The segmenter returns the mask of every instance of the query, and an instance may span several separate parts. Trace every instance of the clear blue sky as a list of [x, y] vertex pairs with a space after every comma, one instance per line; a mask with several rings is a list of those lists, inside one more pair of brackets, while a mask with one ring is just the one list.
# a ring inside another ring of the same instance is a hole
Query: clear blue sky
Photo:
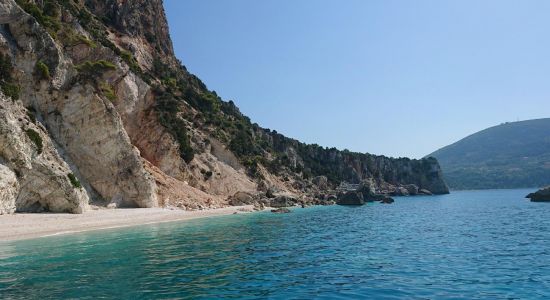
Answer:
[[253, 122], [306, 142], [361, 152], [418, 158], [479, 130], [504, 122], [550, 116], [550, 1], [460, 0], [455, 1], [333, 0], [183, 0], [164, 0], [176, 54], [189, 70], [201, 78], [209, 88], [226, 100], [233, 100]]

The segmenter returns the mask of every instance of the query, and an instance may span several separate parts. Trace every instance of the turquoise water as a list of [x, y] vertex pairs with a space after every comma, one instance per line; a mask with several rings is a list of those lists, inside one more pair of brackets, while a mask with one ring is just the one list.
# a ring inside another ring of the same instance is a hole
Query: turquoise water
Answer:
[[168, 223], [0, 244], [0, 295], [2, 299], [97, 298], [134, 299], [226, 298], [319, 299], [375, 298], [380, 299], [426, 298], [435, 299], [507, 299], [550, 299], [550, 204], [528, 202], [522, 197], [531, 190], [459, 191], [445, 196], [397, 198], [393, 205], [371, 204], [360, 207], [329, 207], [297, 208], [290, 214], [261, 213], [218, 217], [179, 223]]

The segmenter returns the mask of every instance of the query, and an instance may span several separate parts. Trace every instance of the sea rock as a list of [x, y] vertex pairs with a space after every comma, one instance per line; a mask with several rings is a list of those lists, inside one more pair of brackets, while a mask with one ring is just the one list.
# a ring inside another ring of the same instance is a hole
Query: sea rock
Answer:
[[361, 182], [357, 190], [357, 191], [362, 193], [364, 197], [368, 198], [368, 197], [376, 194], [376, 184], [371, 180], [365, 180]]
[[418, 192], [419, 195], [432, 195], [434, 194], [430, 191], [426, 189], [420, 189]]
[[417, 195], [419, 193], [419, 189], [417, 185], [413, 184], [408, 184], [403, 186], [407, 191], [409, 195]]
[[327, 201], [332, 201], [336, 202], [337, 198], [337, 195], [331, 194], [330, 194], [326, 196], [325, 199]]
[[313, 203], [311, 204], [317, 205], [321, 205], [325, 206], [332, 205], [336, 204], [337, 196], [332, 194], [330, 194], [319, 198]]
[[276, 213], [290, 213], [291, 211], [287, 208], [277, 208], [279, 209], [275, 209], [271, 210], [271, 212]]
[[550, 200], [550, 186], [543, 188], [534, 193], [531, 193], [526, 196], [526, 198], [531, 198], [529, 199], [533, 202], [549, 202]]
[[343, 194], [338, 198], [337, 203], [339, 205], [361, 205], [365, 204], [365, 201], [362, 192], [350, 191]]
[[394, 199], [388, 196], [383, 197], [380, 201], [381, 203], [386, 204], [390, 204], [394, 202]]
[[408, 190], [404, 187], [398, 186], [399, 187], [395, 187], [395, 189], [391, 194], [395, 196], [408, 196], [409, 194]]

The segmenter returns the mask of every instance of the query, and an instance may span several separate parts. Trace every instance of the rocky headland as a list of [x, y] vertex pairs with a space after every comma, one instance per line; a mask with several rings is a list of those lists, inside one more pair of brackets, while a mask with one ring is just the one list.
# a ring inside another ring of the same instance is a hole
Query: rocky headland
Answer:
[[224, 101], [187, 70], [175, 57], [161, 0], [108, 1], [86, 0], [0, 0], [0, 214], [19, 212], [54, 212], [81, 213], [90, 209], [124, 207], [161, 207], [186, 210], [197, 210], [235, 205], [254, 205], [258, 210], [266, 207], [281, 208], [285, 206], [379, 201], [390, 204], [390, 196], [449, 193], [438, 163], [434, 158], [421, 159], [393, 158], [305, 144], [253, 123], [243, 115], [232, 101]]

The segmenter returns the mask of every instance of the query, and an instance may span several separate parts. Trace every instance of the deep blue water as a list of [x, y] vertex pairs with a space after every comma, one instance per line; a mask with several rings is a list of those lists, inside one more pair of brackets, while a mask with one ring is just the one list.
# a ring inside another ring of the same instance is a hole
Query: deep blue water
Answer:
[[297, 208], [290, 214], [259, 213], [218, 217], [186, 222], [142, 226], [0, 244], [0, 299], [99, 298], [132, 299], [165, 298], [199, 298], [346, 299], [350, 298], [405, 299], [415, 298], [434, 299], [550, 299], [550, 204], [529, 202], [523, 198], [530, 190], [459, 191], [449, 195], [429, 197], [401, 197], [393, 205], [371, 204], [360, 207], [327, 207]]

